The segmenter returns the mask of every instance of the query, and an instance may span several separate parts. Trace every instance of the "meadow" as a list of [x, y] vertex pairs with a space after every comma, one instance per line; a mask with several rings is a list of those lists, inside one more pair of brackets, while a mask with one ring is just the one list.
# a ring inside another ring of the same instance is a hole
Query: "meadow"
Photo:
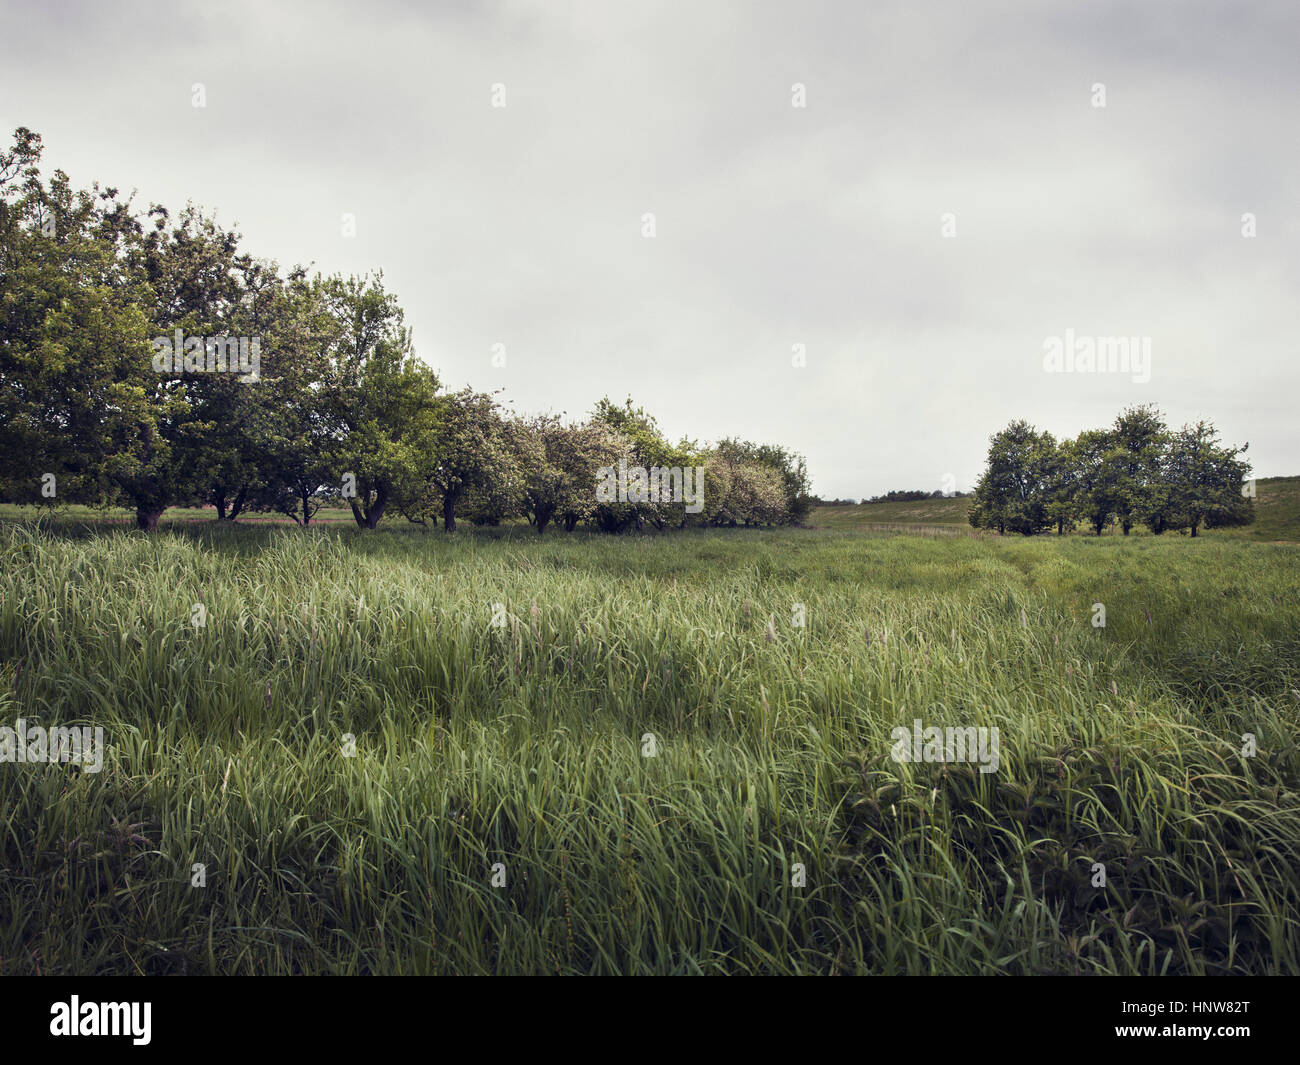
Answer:
[[[0, 763], [0, 973], [1300, 974], [1300, 548], [1210, 532], [1202, 537], [917, 536], [872, 529], [715, 530], [645, 537], [387, 529], [167, 526], [152, 535], [74, 522], [0, 524], [0, 724], [102, 725], [110, 747], [99, 774], [69, 765]], [[998, 769], [892, 760], [890, 731], [919, 719], [932, 726], [997, 726], [1002, 739]]]

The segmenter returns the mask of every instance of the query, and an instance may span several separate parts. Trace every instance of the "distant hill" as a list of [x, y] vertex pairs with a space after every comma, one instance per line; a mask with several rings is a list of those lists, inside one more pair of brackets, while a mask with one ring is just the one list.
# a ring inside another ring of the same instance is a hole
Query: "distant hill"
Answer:
[[[816, 507], [808, 520], [811, 526], [836, 529], [875, 525], [966, 526], [970, 497], [930, 499], [913, 502], [866, 503], [856, 505]], [[1256, 483], [1257, 520], [1253, 525], [1237, 529], [1206, 530], [1204, 535], [1236, 537], [1259, 541], [1300, 541], [1300, 476], [1261, 478]], [[1146, 533], [1143, 528], [1135, 533]]]
[[1238, 529], [1222, 530], [1224, 534], [1243, 536], [1253, 540], [1281, 540], [1300, 541], [1300, 476], [1261, 478], [1256, 483], [1256, 508], [1257, 520], [1253, 525]]
[[909, 502], [866, 503], [844, 506], [824, 506], [815, 508], [808, 522], [814, 526], [836, 528], [870, 524], [966, 525], [970, 497], [932, 499]]

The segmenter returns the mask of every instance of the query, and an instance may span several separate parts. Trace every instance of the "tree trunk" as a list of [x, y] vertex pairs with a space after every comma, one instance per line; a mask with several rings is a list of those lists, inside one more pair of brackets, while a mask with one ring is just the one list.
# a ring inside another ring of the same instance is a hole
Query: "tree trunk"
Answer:
[[244, 508], [244, 504], [247, 494], [248, 486], [244, 484], [240, 489], [233, 503], [232, 503], [228, 521], [235, 521]]
[[456, 530], [455, 512], [455, 508], [458, 497], [450, 494], [444, 494], [443, 509], [444, 528], [446, 532], [452, 533]]
[[1194, 523], [1191, 526], [1191, 536], [1195, 538], [1198, 534], [1198, 525]]
[[366, 528], [372, 531], [376, 528], [384, 513], [388, 500], [388, 492], [382, 487], [377, 490], [375, 502], [369, 506], [366, 512]]
[[144, 507], [137, 507], [136, 514], [137, 527], [141, 530], [149, 532], [155, 532], [162, 510], [157, 510]]

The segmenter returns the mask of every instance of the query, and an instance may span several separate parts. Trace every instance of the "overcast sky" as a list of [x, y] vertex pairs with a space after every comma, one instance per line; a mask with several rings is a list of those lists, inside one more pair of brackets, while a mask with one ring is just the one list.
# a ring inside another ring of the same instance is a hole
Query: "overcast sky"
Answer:
[[[383, 270], [413, 329], [416, 349], [449, 387], [503, 388], [517, 411], [585, 414], [603, 394], [645, 405], [672, 438], [736, 436], [783, 444], [805, 454], [819, 495], [856, 497], [896, 488], [970, 488], [982, 468], [988, 435], [1020, 416], [1061, 436], [1108, 424], [1126, 404], [1156, 402], [1173, 425], [1208, 416], [1231, 444], [1249, 442], [1257, 476], [1300, 474], [1300, 135], [1300, 2], [896, 2], [522, 2], [237, 4], [0, 3], [0, 133], [25, 124], [45, 137], [44, 169], [137, 190], [138, 205], [198, 203], [243, 233], [245, 251], [329, 273]], [[1140, 372], [1046, 372], [1046, 343], [1073, 336], [1150, 338], [1149, 380]], [[355, 215], [356, 236], [343, 237], [343, 214]], [[491, 365], [496, 343], [505, 345], [505, 367]]]

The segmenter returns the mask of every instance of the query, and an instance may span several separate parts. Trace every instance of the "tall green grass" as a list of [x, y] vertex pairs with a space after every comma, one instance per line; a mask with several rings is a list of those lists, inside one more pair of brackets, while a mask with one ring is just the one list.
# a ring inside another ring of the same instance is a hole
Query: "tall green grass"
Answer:
[[[99, 775], [65, 765], [0, 764], [0, 973], [1300, 973], [1300, 549], [1220, 540], [919, 538], [860, 533], [738, 530], [637, 538], [244, 529], [134, 533], [16, 524], [0, 527], [0, 724], [103, 725], [111, 748]], [[920, 717], [926, 725], [998, 726], [1000, 769], [893, 762], [889, 730]], [[1092, 626], [1094, 602], [1106, 605], [1106, 628]], [[1243, 733], [1257, 736], [1258, 754], [1242, 756]], [[190, 886], [195, 863], [206, 866], [206, 887]], [[206, 626], [191, 625], [193, 604], [206, 608]]]

